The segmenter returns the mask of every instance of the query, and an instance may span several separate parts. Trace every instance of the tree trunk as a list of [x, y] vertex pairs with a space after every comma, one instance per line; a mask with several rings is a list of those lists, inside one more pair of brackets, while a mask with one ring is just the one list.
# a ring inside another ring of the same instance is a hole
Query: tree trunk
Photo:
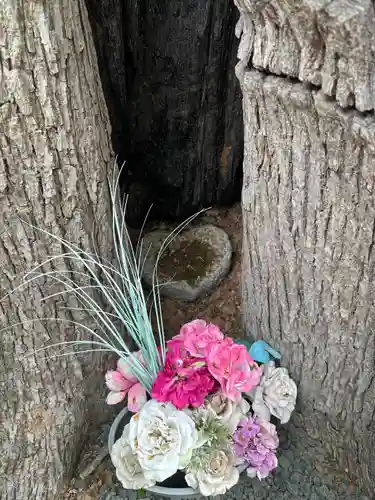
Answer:
[[[361, 113], [354, 109], [345, 110], [339, 105], [355, 105], [360, 111], [373, 109], [374, 54], [362, 52], [371, 45], [374, 31], [364, 29], [374, 25], [374, 5], [368, 2], [327, 2], [328, 7], [315, 13], [306, 6], [307, 2], [254, 2], [235, 0], [242, 12], [239, 28], [243, 30], [237, 72], [242, 84], [245, 134], [243, 201], [243, 304], [245, 327], [254, 337], [266, 339], [282, 352], [283, 362], [299, 382], [299, 406], [295, 422], [323, 444], [339, 467], [355, 477], [366, 490], [374, 492], [375, 482], [375, 286], [375, 119], [373, 111]], [[267, 75], [269, 70], [321, 85], [321, 89], [298, 83], [294, 79]], [[334, 43], [340, 35], [340, 27], [349, 31], [339, 48]], [[255, 64], [263, 71], [247, 70], [248, 64]], [[335, 49], [336, 66], [330, 59]]]
[[375, 88], [374, 84], [375, 58], [373, 49], [375, 41], [375, 8], [372, 0], [234, 0], [241, 13], [241, 20], [239, 25], [244, 27], [239, 57], [242, 61], [238, 68], [242, 68], [250, 61], [252, 66], [268, 73], [294, 78], [321, 88], [325, 95], [334, 98], [341, 107], [353, 106], [361, 112], [375, 109]]
[[140, 190], [144, 196], [148, 210], [150, 201], [154, 202], [153, 214], [159, 216], [173, 216], [184, 217], [203, 207], [216, 203], [229, 203], [239, 196], [238, 176], [241, 172], [243, 144], [242, 118], [240, 89], [234, 73], [236, 61], [235, 25], [238, 15], [232, 0], [161, 0], [157, 2], [146, 0], [87, 0], [99, 60], [102, 79], [112, 123], [114, 147], [122, 159], [128, 159], [129, 181], [134, 183], [131, 193], [137, 185], [136, 206], [140, 204]]
[[[0, 158], [0, 298], [18, 284], [20, 276], [51, 255], [60, 253], [63, 249], [55, 241], [24, 223], [24, 221], [81, 245], [89, 251], [93, 249], [92, 235], [103, 258], [111, 256], [111, 239], [107, 219], [110, 208], [106, 177], [110, 163], [109, 122], [102, 92], [86, 9], [83, 0], [41, 1], [0, 0]], [[47, 500], [58, 497], [65, 480], [73, 471], [83, 440], [88, 421], [95, 422], [103, 411], [101, 358], [97, 355], [58, 358], [52, 361], [45, 353], [34, 353], [37, 349], [49, 343], [75, 339], [79, 333], [67, 323], [40, 320], [44, 317], [78, 319], [60, 308], [66, 304], [61, 297], [42, 302], [43, 297], [53, 292], [49, 283], [42, 281], [0, 302], [0, 330], [21, 321], [25, 324], [1, 332], [0, 376], [1, 384], [1, 424], [0, 497], [4, 500], [26, 499]], [[57, 261], [50, 269], [67, 270], [67, 263]]]

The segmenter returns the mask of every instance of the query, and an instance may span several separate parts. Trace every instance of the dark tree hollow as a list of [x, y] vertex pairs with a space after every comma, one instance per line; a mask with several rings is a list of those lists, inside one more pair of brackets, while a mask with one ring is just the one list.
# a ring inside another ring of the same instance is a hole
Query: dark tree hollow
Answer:
[[183, 218], [202, 208], [219, 204], [230, 204], [240, 198], [243, 154], [243, 132], [241, 94], [234, 70], [238, 43], [234, 33], [238, 15], [232, 0], [160, 0], [156, 2], [145, 0], [86, 0], [94, 37], [102, 82], [111, 120], [113, 147], [120, 161], [127, 161], [123, 187], [131, 194], [129, 212], [135, 223], [141, 220], [150, 204], [154, 203], [153, 216], [168, 218]]

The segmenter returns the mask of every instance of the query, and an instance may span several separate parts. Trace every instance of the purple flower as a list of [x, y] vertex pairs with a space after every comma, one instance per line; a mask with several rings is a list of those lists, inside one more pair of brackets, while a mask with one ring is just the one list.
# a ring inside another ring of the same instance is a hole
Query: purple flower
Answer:
[[260, 479], [267, 477], [271, 471], [277, 467], [277, 461], [276, 452], [279, 442], [275, 426], [269, 422], [262, 420], [257, 417], [249, 416], [248, 418], [240, 422], [233, 436], [234, 449], [237, 456], [244, 460], [248, 465], [247, 472], [250, 477], [256, 476]]

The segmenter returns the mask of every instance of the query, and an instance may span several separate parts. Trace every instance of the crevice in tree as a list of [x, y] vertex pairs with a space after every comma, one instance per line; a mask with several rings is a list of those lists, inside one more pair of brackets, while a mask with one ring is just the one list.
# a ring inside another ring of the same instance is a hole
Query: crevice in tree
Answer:
[[[229, 205], [240, 199], [243, 146], [242, 103], [240, 87], [234, 73], [237, 57], [237, 41], [234, 34], [237, 17], [237, 10], [232, 0], [210, 0], [202, 2], [176, 0], [153, 3], [146, 0], [86, 0], [96, 47], [103, 87], [112, 125], [112, 141], [119, 163], [127, 162], [121, 179], [123, 191], [130, 194], [128, 213], [130, 225], [139, 225], [152, 202], [154, 206], [150, 218], [181, 220], [202, 208], [218, 205]], [[221, 165], [222, 152], [230, 148], [225, 167]]]
[[[280, 72], [279, 74], [273, 73], [266, 69], [261, 67], [248, 65], [247, 71], [255, 70], [264, 76], [265, 78], [271, 76], [271, 77], [280, 78], [287, 82], [291, 84], [297, 84], [310, 91], [314, 94], [322, 90], [322, 86], [314, 84], [310, 82], [305, 82], [300, 80], [296, 77], [291, 76]], [[360, 116], [364, 118], [371, 116], [375, 116], [375, 110], [373, 109], [366, 111], [361, 111], [357, 109], [354, 105], [344, 107], [340, 105], [336, 98], [331, 96], [324, 93], [324, 96], [327, 101], [333, 103], [345, 113], [354, 112]]]

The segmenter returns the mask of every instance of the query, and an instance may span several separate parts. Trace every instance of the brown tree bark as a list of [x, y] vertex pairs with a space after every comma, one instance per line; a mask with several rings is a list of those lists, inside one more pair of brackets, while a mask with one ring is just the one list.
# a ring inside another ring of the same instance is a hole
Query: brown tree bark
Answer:
[[[323, 444], [334, 465], [356, 479], [366, 490], [373, 492], [375, 485], [375, 285], [375, 132], [373, 82], [375, 77], [374, 54], [368, 49], [373, 42], [374, 30], [374, 4], [365, 0], [358, 2], [327, 2], [327, 8], [312, 9], [313, 2], [283, 2], [235, 0], [242, 12], [239, 28], [243, 29], [237, 71], [242, 84], [245, 134], [243, 205], [243, 300], [244, 320], [247, 331], [257, 338], [264, 338], [281, 351], [283, 360], [299, 383], [299, 403], [294, 422]], [[289, 77], [268, 75], [269, 71], [285, 74]], [[261, 71], [247, 69], [254, 63]], [[343, 109], [344, 104], [358, 109]], [[296, 82], [295, 76], [307, 83]], [[334, 45], [340, 37], [341, 45]]]
[[[110, 208], [106, 176], [111, 165], [107, 109], [103, 97], [86, 9], [83, 0], [46, 1], [0, 0], [0, 298], [18, 284], [20, 276], [51, 255], [60, 253], [63, 249], [52, 239], [24, 224], [22, 220], [79, 244], [90, 251], [94, 240], [102, 256], [111, 258], [111, 239], [107, 219]], [[101, 357], [96, 355], [51, 359], [47, 354], [33, 352], [46, 344], [75, 339], [80, 333], [64, 322], [40, 321], [43, 317], [79, 319], [59, 307], [67, 305], [61, 297], [42, 302], [43, 297], [55, 290], [48, 282], [42, 281], [0, 302], [0, 330], [21, 321], [25, 324], [1, 332], [0, 340], [0, 385], [1, 389], [0, 416], [0, 496], [2, 500], [28, 499], [43, 500], [59, 498], [62, 486], [74, 469], [88, 423], [97, 421], [103, 408]], [[76, 270], [63, 262], [56, 263], [49, 269]]]
[[112, 123], [114, 149], [127, 164], [129, 190], [132, 195], [136, 188], [135, 203], [138, 207], [144, 197], [146, 211], [152, 201], [154, 205], [152, 215], [163, 217], [184, 217], [216, 203], [230, 203], [240, 195], [240, 177], [242, 168], [243, 134], [240, 88], [234, 74], [237, 47], [234, 32], [238, 14], [232, 0], [160, 0], [156, 2], [148, 0], [86, 0], [93, 29], [103, 85]]
[[324, 94], [335, 99], [341, 107], [354, 107], [361, 112], [375, 109], [375, 88], [374, 83], [375, 61], [374, 47], [375, 39], [375, 9], [373, 0], [239, 0], [234, 0], [241, 13], [241, 19], [237, 29], [244, 27], [239, 57], [242, 61], [238, 69], [249, 62], [251, 66], [267, 73], [294, 78], [322, 89]]

